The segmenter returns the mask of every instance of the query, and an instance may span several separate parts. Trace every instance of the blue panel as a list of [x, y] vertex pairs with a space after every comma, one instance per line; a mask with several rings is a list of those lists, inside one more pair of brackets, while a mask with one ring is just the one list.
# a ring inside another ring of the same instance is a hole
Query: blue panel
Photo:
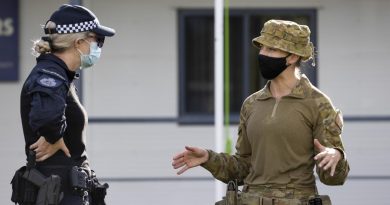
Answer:
[[18, 0], [2, 0], [0, 4], [0, 49], [1, 53], [0, 58], [0, 81], [14, 81], [18, 80], [19, 60], [19, 43], [18, 39], [19, 33], [19, 19]]

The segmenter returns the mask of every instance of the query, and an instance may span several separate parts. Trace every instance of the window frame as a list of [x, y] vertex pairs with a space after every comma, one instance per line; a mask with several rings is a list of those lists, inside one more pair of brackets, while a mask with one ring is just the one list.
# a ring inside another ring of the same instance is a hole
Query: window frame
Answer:
[[[317, 8], [296, 8], [292, 9], [288, 8], [279, 8], [237, 9], [233, 8], [229, 10], [230, 16], [241, 16], [243, 19], [243, 32], [248, 35], [243, 35], [243, 52], [242, 54], [244, 58], [243, 63], [243, 71], [242, 81], [244, 84], [242, 89], [244, 99], [251, 94], [250, 92], [249, 81], [250, 77], [249, 53], [252, 45], [249, 33], [250, 31], [250, 20], [251, 16], [258, 15], [296, 15], [296, 14], [309, 16], [308, 25], [311, 30], [311, 40], [313, 43], [316, 51], [318, 50], [317, 37]], [[199, 17], [209, 16], [213, 16], [213, 9], [179, 9], [178, 12], [178, 84], [179, 99], [178, 106], [178, 124], [214, 124], [214, 114], [194, 114], [186, 113], [186, 94], [185, 89], [186, 71], [185, 67], [186, 63], [185, 55], [186, 57], [185, 32], [185, 19], [188, 17], [201, 16]], [[313, 85], [317, 86], [317, 77], [318, 57], [316, 54], [315, 59], [316, 65], [312, 68], [305, 70], [305, 73], [311, 81]], [[230, 124], [236, 124], [239, 122], [239, 113], [230, 113]]]

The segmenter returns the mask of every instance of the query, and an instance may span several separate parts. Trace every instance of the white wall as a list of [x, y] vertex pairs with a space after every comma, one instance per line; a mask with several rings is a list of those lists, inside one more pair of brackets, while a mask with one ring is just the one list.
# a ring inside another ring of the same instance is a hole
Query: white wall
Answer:
[[[145, 0], [141, 1], [131, 0], [84, 0], [85, 4], [97, 14], [101, 22], [116, 29], [117, 35], [106, 40], [101, 61], [97, 66], [84, 72], [84, 100], [88, 113], [92, 117], [176, 117], [178, 108], [178, 41], [177, 8], [212, 8], [213, 0]], [[248, 0], [231, 0], [232, 7], [249, 8], [277, 7], [288, 8], [293, 7], [318, 8], [318, 41], [319, 63], [318, 77], [320, 88], [331, 97], [335, 105], [343, 110], [345, 116], [390, 115], [389, 96], [385, 90], [390, 87], [387, 77], [390, 73], [387, 51], [390, 47], [390, 42], [386, 40], [390, 33], [387, 22], [390, 18], [390, 0], [329, 0], [325, 1], [299, 0], [276, 0], [272, 1]], [[172, 155], [188, 144], [212, 148], [214, 143], [212, 126], [181, 126], [174, 123], [133, 124], [90, 124], [87, 131], [88, 139], [88, 151], [93, 167], [102, 178], [157, 178], [176, 177], [170, 165]], [[10, 178], [16, 168], [22, 165], [24, 160], [22, 131], [19, 116], [19, 96], [21, 85], [36, 60], [30, 55], [31, 40], [43, 35], [40, 26], [59, 5], [69, 1], [35, 0], [37, 1], [20, 0], [20, 47], [21, 73], [20, 82], [12, 83], [0, 83], [2, 102], [0, 109], [0, 136], [3, 141], [0, 145], [0, 159], [3, 165], [0, 177], [0, 204], [10, 204]], [[213, 204], [214, 198], [213, 182], [208, 180], [196, 181], [157, 181], [111, 182], [108, 199], [109, 204], [180, 204], [184, 201], [188, 204]], [[343, 138], [351, 166], [351, 176], [390, 176], [390, 162], [388, 158], [390, 122], [346, 122]], [[380, 204], [390, 200], [389, 191], [389, 180], [358, 180], [350, 179], [343, 187], [330, 187], [319, 185], [320, 191], [331, 195], [334, 203], [338, 205], [358, 204]], [[183, 175], [187, 177], [211, 177], [201, 167]], [[236, 126], [232, 127], [232, 133], [236, 134]]]
[[383, 90], [390, 87], [390, 82], [388, 79], [390, 63], [388, 59], [388, 52], [390, 48], [390, 41], [386, 40], [390, 34], [390, 29], [387, 25], [390, 18], [390, 1], [383, 0], [369, 1], [334, 1], [332, 0], [323, 5], [319, 10], [319, 20], [318, 25], [320, 65], [319, 72], [319, 84], [322, 90], [328, 93], [333, 99], [342, 109], [345, 115], [389, 115], [390, 112], [389, 95]]

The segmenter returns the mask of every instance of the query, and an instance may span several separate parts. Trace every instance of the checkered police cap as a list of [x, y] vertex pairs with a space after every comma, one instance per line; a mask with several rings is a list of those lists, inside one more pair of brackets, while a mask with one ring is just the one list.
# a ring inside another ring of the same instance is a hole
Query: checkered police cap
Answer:
[[99, 23], [98, 18], [94, 15], [92, 11], [84, 7], [76, 5], [70, 5], [64, 4], [57, 10], [53, 13], [48, 21], [54, 22], [56, 24], [56, 28], [44, 28], [45, 34], [51, 34], [55, 33], [62, 34], [76, 33], [80, 32], [91, 31], [101, 36], [112, 36], [115, 34], [115, 30], [111, 28], [103, 26]]

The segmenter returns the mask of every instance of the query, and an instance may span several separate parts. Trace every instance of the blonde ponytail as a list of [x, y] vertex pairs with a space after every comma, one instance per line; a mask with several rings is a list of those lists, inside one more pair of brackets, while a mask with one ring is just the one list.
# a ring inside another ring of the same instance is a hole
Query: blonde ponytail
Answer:
[[[79, 32], [81, 33], [59, 34], [50, 34], [46, 36], [45, 36], [40, 39], [33, 41], [33, 48], [32, 46], [33, 54], [34, 56], [38, 56], [41, 54], [60, 52], [62, 52], [67, 49], [73, 46], [73, 43], [78, 39], [82, 39], [87, 37], [88, 36], [88, 32]], [[52, 21], [48, 21], [44, 27], [44, 28], [48, 28], [52, 29], [56, 28], [56, 24]]]

